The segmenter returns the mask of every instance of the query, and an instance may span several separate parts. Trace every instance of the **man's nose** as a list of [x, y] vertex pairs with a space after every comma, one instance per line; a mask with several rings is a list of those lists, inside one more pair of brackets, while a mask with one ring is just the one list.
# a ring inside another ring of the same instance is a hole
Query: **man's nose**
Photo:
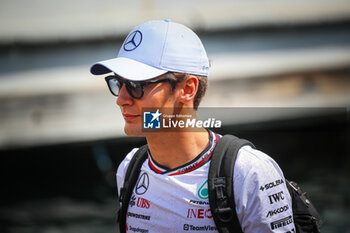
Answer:
[[126, 105], [131, 105], [133, 101], [133, 99], [128, 92], [125, 85], [123, 85], [120, 90], [117, 98], [117, 105], [121, 106]]

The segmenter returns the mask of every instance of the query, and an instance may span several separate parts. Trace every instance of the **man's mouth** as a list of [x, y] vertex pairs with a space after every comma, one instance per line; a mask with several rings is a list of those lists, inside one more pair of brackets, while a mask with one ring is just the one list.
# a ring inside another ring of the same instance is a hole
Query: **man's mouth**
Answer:
[[133, 114], [124, 113], [122, 114], [124, 119], [124, 120], [129, 121], [134, 119], [140, 116], [141, 115]]

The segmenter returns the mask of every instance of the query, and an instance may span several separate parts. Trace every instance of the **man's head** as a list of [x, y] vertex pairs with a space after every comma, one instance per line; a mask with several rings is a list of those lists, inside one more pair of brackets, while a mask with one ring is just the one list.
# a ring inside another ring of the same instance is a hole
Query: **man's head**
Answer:
[[[177, 107], [182, 104], [188, 107], [189, 102], [194, 109], [197, 109], [200, 102], [205, 93], [207, 86], [207, 77], [209, 73], [209, 61], [205, 50], [198, 36], [191, 30], [183, 25], [175, 23], [166, 20], [164, 21], [150, 21], [136, 27], [129, 33], [119, 51], [117, 58], [103, 61], [95, 63], [91, 68], [91, 73], [97, 75], [105, 74], [114, 72], [114, 76], [106, 79], [110, 89], [113, 94], [118, 96], [117, 102], [123, 113], [125, 121], [130, 123], [134, 119], [132, 115], [140, 115], [139, 111], [140, 107]], [[137, 109], [131, 105], [139, 105]], [[165, 94], [160, 98], [161, 94]]]

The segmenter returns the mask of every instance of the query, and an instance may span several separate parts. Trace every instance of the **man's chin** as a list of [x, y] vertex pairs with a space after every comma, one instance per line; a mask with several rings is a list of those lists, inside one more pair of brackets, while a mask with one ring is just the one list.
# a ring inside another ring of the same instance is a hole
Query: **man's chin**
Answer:
[[140, 127], [128, 127], [127, 124], [124, 128], [124, 131], [126, 135], [136, 137], [144, 137], [142, 130], [141, 131]]

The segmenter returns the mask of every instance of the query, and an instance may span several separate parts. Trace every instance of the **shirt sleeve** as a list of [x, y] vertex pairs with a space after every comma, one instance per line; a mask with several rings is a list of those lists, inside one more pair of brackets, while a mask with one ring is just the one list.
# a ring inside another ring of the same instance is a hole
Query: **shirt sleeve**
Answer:
[[285, 179], [283, 174], [277, 163], [270, 157], [262, 152], [254, 149], [249, 146], [243, 146], [238, 153], [234, 171], [234, 190], [237, 215], [244, 233], [252, 233], [281, 232], [285, 233], [290, 232], [295, 232], [292, 210], [291, 198], [287, 188]]
[[124, 183], [124, 180], [128, 166], [132, 158], [138, 149], [139, 148], [135, 148], [131, 150], [120, 164], [118, 167], [116, 175], [116, 181], [117, 185], [118, 195], [120, 194], [120, 190]]

